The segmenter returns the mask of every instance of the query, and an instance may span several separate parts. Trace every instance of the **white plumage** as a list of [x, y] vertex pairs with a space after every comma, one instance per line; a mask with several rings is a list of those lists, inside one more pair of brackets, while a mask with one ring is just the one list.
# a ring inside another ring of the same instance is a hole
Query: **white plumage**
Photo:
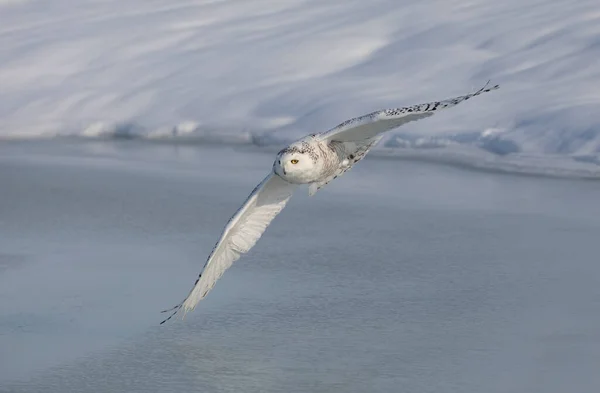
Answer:
[[271, 222], [282, 210], [290, 199], [295, 188], [300, 184], [309, 184], [309, 195], [314, 194], [322, 187], [348, 170], [365, 156], [371, 148], [379, 142], [383, 133], [407, 123], [431, 116], [438, 110], [451, 107], [480, 94], [499, 88], [498, 84], [488, 89], [487, 85], [473, 93], [451, 99], [406, 107], [378, 111], [346, 121], [326, 132], [319, 134], [312, 134], [293, 143], [277, 154], [272, 170], [266, 177], [252, 192], [240, 209], [234, 214], [225, 227], [219, 240], [213, 249], [192, 289], [184, 301], [165, 312], [172, 311], [171, 315], [160, 323], [170, 320], [181, 308], [185, 312], [193, 310], [199, 301], [203, 299], [214, 286], [217, 281], [231, 265], [254, 246]]
[[204, 268], [188, 298], [183, 303], [183, 308], [187, 311], [192, 310], [195, 306], [212, 288], [225, 271], [243, 254], [248, 252], [255, 244], [278, 213], [284, 208], [291, 196], [296, 186], [287, 182], [271, 172], [255, 189], [241, 208], [226, 225], [221, 238], [214, 248], [206, 263]]

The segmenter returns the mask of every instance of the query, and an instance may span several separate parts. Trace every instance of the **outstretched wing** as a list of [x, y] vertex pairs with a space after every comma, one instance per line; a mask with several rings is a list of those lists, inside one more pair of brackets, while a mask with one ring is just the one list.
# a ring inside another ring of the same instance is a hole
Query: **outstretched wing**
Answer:
[[372, 138], [382, 133], [398, 127], [409, 122], [419, 120], [431, 116], [437, 111], [454, 106], [473, 97], [483, 93], [498, 89], [499, 85], [488, 87], [489, 81], [484, 87], [477, 91], [469, 94], [445, 100], [405, 107], [378, 111], [346, 121], [330, 130], [318, 135], [319, 140], [323, 140], [345, 142], [359, 141]]
[[187, 298], [176, 306], [163, 312], [173, 311], [171, 315], [160, 323], [161, 324], [172, 318], [182, 307], [185, 312], [193, 310], [199, 301], [203, 299], [214, 286], [216, 282], [232, 264], [255, 245], [273, 219], [281, 212], [291, 197], [296, 186], [287, 182], [272, 172], [254, 189], [240, 209], [234, 214], [225, 227], [220, 239], [213, 249]]

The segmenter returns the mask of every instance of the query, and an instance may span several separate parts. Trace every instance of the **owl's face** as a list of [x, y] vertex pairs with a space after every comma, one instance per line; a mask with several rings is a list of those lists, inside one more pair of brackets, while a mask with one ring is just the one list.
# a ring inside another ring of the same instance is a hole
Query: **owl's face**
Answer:
[[274, 163], [274, 172], [291, 183], [300, 184], [306, 184], [314, 181], [318, 175], [318, 172], [313, 158], [310, 154], [294, 149], [285, 149], [279, 152]]

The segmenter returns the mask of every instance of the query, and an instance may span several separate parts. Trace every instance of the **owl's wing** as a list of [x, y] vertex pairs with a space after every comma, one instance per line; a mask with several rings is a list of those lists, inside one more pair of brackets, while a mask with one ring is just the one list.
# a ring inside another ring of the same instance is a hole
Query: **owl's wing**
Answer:
[[234, 214], [225, 227], [219, 240], [213, 249], [187, 298], [176, 306], [163, 312], [173, 311], [171, 315], [160, 323], [170, 320], [181, 308], [186, 312], [193, 310], [199, 301], [203, 299], [214, 286], [216, 282], [232, 264], [255, 245], [273, 219], [281, 212], [291, 197], [296, 186], [287, 182], [274, 173], [270, 173], [252, 192], [238, 211]]
[[361, 141], [372, 138], [382, 133], [398, 127], [404, 124], [431, 116], [439, 110], [452, 107], [473, 97], [499, 88], [499, 84], [488, 88], [489, 81], [484, 87], [477, 91], [469, 94], [445, 100], [415, 105], [406, 107], [382, 110], [348, 120], [342, 123], [330, 130], [320, 134], [316, 137], [321, 141], [326, 140], [330, 141], [347, 142]]

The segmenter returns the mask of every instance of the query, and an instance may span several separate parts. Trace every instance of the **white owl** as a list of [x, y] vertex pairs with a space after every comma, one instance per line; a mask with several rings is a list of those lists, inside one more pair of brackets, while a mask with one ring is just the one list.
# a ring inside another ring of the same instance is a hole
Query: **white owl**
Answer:
[[252, 192], [245, 202], [229, 221], [225, 227], [219, 240], [213, 249], [187, 298], [176, 306], [163, 312], [173, 312], [161, 324], [169, 320], [182, 308], [185, 312], [193, 310], [199, 301], [203, 299], [214, 286], [216, 282], [231, 265], [254, 246], [271, 222], [284, 208], [298, 185], [309, 184], [309, 194], [312, 195], [325, 185], [348, 170], [365, 156], [371, 148], [379, 142], [383, 133], [407, 123], [431, 116], [440, 109], [449, 108], [480, 94], [498, 89], [498, 85], [488, 87], [489, 82], [483, 88], [470, 94], [446, 100], [399, 108], [378, 111], [346, 121], [328, 131], [307, 136], [289, 145], [277, 154], [272, 169], [266, 177]]

